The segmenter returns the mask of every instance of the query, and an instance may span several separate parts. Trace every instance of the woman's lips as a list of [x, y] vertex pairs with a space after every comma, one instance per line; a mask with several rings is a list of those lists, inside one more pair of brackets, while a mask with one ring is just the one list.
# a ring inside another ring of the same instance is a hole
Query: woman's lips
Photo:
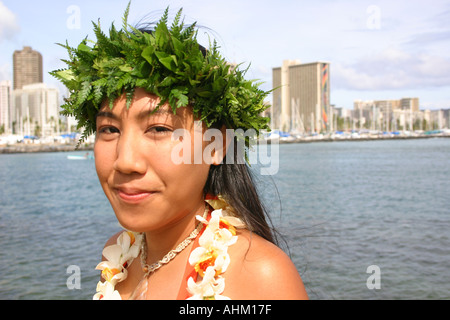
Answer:
[[154, 194], [154, 192], [139, 190], [138, 190], [117, 189], [116, 188], [119, 197], [122, 200], [129, 203], [137, 203], [141, 202], [145, 200], [149, 197]]

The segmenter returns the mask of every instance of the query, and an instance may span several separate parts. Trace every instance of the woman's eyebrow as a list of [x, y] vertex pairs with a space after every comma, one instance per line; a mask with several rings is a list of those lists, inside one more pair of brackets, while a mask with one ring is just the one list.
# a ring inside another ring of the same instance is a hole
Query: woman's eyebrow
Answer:
[[[179, 117], [177, 114], [168, 109], [164, 108], [155, 108], [157, 109], [145, 110], [139, 112], [136, 116], [137, 119], [140, 120], [148, 118], [150, 116], [155, 115], [159, 115], [163, 114], [172, 116]], [[99, 111], [96, 117], [101, 117], [110, 118], [114, 120], [120, 120], [120, 116], [113, 113], [114, 112], [106, 111]]]
[[119, 118], [118, 116], [111, 112], [103, 111], [101, 111], [97, 113], [96, 118], [101, 117], [110, 118], [116, 120], [120, 119]]
[[178, 117], [175, 113], [170, 110], [169, 109], [160, 107], [161, 108], [156, 108], [148, 110], [144, 110], [138, 113], [139, 114], [135, 117], [140, 120], [148, 118], [149, 116], [156, 115], [169, 115], [173, 116]]

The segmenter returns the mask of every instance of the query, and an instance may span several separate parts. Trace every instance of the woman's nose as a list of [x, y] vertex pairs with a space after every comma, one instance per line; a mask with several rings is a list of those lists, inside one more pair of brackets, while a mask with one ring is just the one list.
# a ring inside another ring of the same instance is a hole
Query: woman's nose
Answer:
[[144, 151], [139, 144], [138, 139], [131, 134], [122, 134], [119, 139], [116, 152], [117, 154], [116, 159], [114, 165], [114, 169], [124, 174], [145, 174], [147, 168], [145, 160], [143, 156]]

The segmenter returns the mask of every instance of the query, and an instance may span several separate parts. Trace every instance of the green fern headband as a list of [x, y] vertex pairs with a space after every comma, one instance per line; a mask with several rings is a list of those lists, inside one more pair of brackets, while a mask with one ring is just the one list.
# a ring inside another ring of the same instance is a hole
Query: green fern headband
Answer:
[[[49, 73], [60, 80], [69, 90], [69, 96], [62, 107], [62, 114], [76, 117], [78, 121], [78, 129], [84, 128], [82, 140], [96, 131], [96, 115], [103, 101], [107, 100], [112, 108], [114, 100], [125, 93], [127, 100], [127, 107], [130, 107], [135, 88], [139, 87], [161, 98], [160, 106], [168, 102], [174, 113], [179, 107], [192, 106], [194, 114], [209, 127], [216, 125], [224, 125], [229, 129], [253, 129], [258, 133], [263, 129], [268, 129], [268, 118], [260, 116], [268, 106], [264, 104], [264, 98], [270, 93], [259, 89], [259, 83], [244, 79], [245, 72], [230, 66], [220, 54], [215, 40], [210, 49], [202, 52], [196, 38], [197, 34], [195, 23], [186, 27], [181, 20], [182, 9], [179, 10], [172, 24], [168, 27], [168, 8], [151, 33], [144, 32], [130, 26], [127, 21], [130, 7], [130, 2], [124, 14], [122, 30], [117, 30], [112, 23], [108, 38], [100, 29], [100, 23], [93, 23], [97, 43], [84, 39], [75, 49], [67, 45], [58, 44], [68, 50], [69, 60], [63, 60], [69, 68], [53, 71]], [[95, 44], [88, 47], [88, 42]]]

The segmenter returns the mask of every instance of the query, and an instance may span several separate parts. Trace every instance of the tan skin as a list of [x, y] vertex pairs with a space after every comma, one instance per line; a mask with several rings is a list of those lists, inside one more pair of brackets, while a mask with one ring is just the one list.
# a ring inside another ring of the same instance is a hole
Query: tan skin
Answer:
[[[175, 129], [186, 129], [194, 138], [194, 131], [202, 130], [195, 125], [192, 111], [188, 108], [179, 108], [175, 116], [166, 105], [158, 112], [150, 114], [159, 101], [157, 97], [137, 88], [131, 107], [127, 109], [124, 97], [115, 101], [112, 111], [106, 104], [101, 108], [97, 121], [97, 135], [94, 149], [96, 168], [100, 183], [115, 212], [116, 216], [123, 227], [136, 232], [145, 232], [148, 250], [147, 257], [148, 264], [158, 261], [169, 251], [174, 248], [190, 234], [196, 225], [195, 215], [202, 215], [205, 209], [203, 194], [203, 188], [206, 182], [210, 166], [219, 164], [226, 150], [226, 143], [223, 150], [212, 150], [212, 164], [194, 164], [194, 151], [191, 155], [191, 163], [175, 164], [172, 160], [172, 151], [181, 141], [172, 141], [171, 136]], [[293, 263], [283, 251], [273, 244], [247, 230], [239, 229], [238, 234], [238, 242], [229, 248], [231, 262], [224, 275], [226, 285], [223, 294], [232, 299], [250, 299], [254, 300], [275, 299], [308, 299], [307, 294], [301, 279]], [[180, 288], [187, 285], [183, 276], [193, 244], [191, 244], [169, 263], [158, 270], [149, 277], [147, 299], [176, 299]], [[139, 257], [128, 268], [128, 277], [115, 286], [123, 298], [127, 300], [143, 276]], [[106, 243], [106, 246], [116, 243], [117, 234]], [[203, 142], [199, 150], [200, 152], [211, 142]], [[191, 139], [191, 150], [194, 150], [194, 139]]]

